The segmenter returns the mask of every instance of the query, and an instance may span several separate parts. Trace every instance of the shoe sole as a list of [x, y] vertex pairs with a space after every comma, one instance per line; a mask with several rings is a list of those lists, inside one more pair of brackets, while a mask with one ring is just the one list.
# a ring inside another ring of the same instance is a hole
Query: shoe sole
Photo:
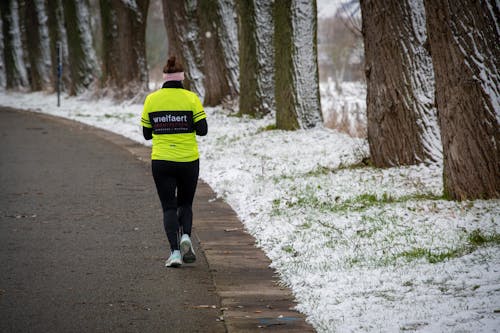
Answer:
[[189, 243], [187, 242], [185, 242], [180, 244], [182, 257], [184, 263], [192, 263], [196, 261], [196, 257]]
[[180, 262], [173, 262], [169, 264], [167, 262], [166, 267], [171, 267], [176, 268], [181, 266], [183, 264]]

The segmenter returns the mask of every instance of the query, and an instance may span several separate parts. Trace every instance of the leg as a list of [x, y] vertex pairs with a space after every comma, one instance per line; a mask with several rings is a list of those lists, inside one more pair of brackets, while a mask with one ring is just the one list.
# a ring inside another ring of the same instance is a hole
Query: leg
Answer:
[[164, 224], [165, 231], [170, 244], [171, 250], [179, 250], [178, 232], [179, 226], [179, 222], [177, 216], [177, 205], [175, 193], [176, 189], [176, 181], [173, 168], [170, 163], [165, 161], [153, 160], [152, 163], [152, 170], [154, 179], [163, 210]]
[[199, 160], [198, 160], [185, 164], [182, 171], [178, 177], [177, 200], [179, 223], [183, 233], [191, 236], [192, 220], [193, 216], [192, 211], [192, 205], [197, 185], [199, 170]]

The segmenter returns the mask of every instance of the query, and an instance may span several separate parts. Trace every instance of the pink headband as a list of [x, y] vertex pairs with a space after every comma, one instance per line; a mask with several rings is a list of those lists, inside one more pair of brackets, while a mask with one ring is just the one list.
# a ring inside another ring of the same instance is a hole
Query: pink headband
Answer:
[[177, 72], [175, 73], [163, 73], [163, 79], [166, 81], [183, 81], [184, 79], [184, 72]]

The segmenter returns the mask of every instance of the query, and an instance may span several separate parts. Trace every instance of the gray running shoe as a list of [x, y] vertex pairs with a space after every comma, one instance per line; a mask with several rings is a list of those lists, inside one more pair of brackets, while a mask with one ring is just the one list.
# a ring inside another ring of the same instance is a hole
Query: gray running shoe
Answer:
[[182, 261], [181, 252], [178, 250], [174, 250], [168, 259], [165, 264], [166, 267], [178, 267], [182, 265]]
[[181, 238], [180, 246], [182, 257], [183, 262], [188, 263], [192, 263], [196, 261], [196, 256], [189, 235], [185, 234], [183, 234]]

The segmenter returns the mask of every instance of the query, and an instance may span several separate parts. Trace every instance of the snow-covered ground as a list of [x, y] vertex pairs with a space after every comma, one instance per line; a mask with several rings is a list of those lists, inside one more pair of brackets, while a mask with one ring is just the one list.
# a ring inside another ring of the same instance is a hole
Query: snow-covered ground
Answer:
[[[270, 118], [256, 120], [231, 116], [221, 108], [208, 108], [209, 135], [199, 139], [201, 158], [201, 177], [235, 209], [247, 229], [270, 258], [283, 283], [292, 289], [298, 301], [298, 307], [319, 332], [384, 332], [407, 331], [436, 332], [500, 332], [500, 200], [453, 202], [442, 198], [442, 168], [438, 165], [375, 169], [361, 163], [368, 154], [367, 142], [324, 128], [293, 132], [264, 130], [274, 121]], [[110, 130], [145, 144], [139, 124], [142, 105], [64, 97], [60, 108], [56, 108], [56, 96], [39, 93], [24, 94], [0, 92], [0, 105], [33, 110], [68, 118]]]

